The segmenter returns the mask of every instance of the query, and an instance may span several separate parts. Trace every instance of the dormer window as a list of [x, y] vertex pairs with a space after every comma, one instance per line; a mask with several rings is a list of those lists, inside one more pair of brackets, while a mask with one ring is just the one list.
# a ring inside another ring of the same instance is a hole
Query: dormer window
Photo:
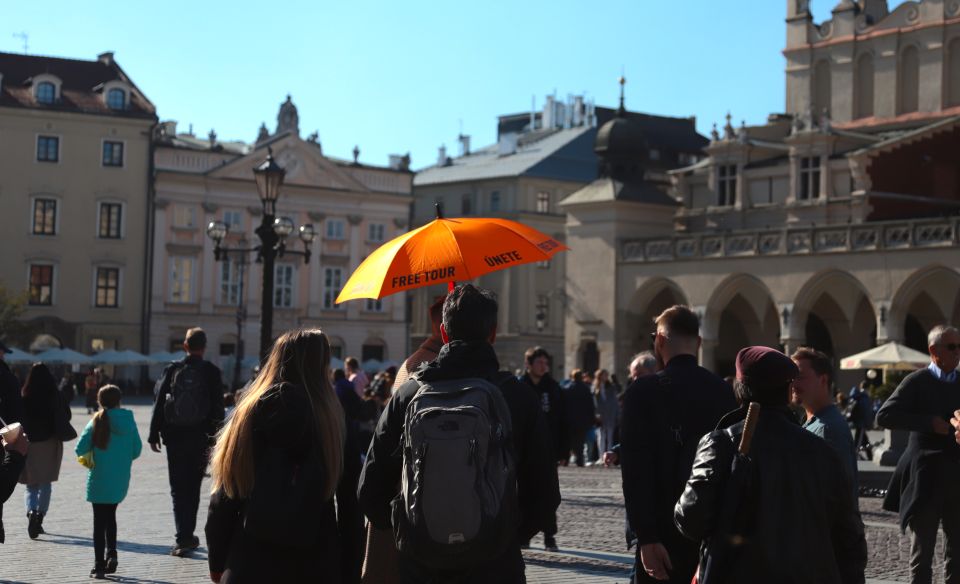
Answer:
[[37, 84], [35, 97], [37, 102], [43, 104], [51, 104], [55, 103], [56, 97], [56, 88], [54, 84], [50, 82], [41, 82]]
[[113, 110], [121, 111], [126, 109], [126, 93], [123, 89], [113, 88], [107, 92], [106, 101], [109, 108]]

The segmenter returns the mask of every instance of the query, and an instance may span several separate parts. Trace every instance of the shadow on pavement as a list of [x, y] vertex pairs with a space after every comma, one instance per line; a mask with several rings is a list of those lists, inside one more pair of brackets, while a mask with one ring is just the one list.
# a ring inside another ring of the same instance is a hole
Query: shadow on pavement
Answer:
[[[118, 552], [140, 553], [154, 555], [169, 555], [172, 545], [168, 546], [130, 542], [119, 540], [117, 543]], [[41, 540], [47, 542], [60, 545], [70, 545], [88, 547], [93, 548], [92, 538], [86, 537], [51, 533], [47, 533]], [[192, 553], [179, 559], [201, 560], [206, 561], [207, 557], [205, 548], [200, 547]], [[139, 580], [130, 580], [132, 581], [142, 582]], [[144, 580], [143, 582], [153, 582]]]

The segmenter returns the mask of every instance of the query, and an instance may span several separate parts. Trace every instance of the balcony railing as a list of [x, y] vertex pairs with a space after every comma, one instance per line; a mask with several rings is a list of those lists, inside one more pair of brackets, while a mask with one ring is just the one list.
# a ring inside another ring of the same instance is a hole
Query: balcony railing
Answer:
[[910, 249], [960, 246], [960, 218], [876, 222], [852, 225], [798, 228], [790, 227], [774, 230], [741, 230], [724, 233], [705, 233], [623, 241], [621, 247], [621, 260], [631, 262], [652, 262], [703, 259], [723, 257], [773, 256], [861, 252], [885, 249]]

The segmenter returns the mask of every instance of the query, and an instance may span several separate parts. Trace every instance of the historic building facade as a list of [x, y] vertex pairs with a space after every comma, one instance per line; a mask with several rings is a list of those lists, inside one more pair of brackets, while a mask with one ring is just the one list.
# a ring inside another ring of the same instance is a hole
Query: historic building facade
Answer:
[[3, 252], [0, 256], [0, 280], [10, 291], [27, 293], [27, 310], [22, 319], [30, 325], [30, 338], [6, 340], [28, 350], [36, 333], [53, 336], [61, 345], [87, 353], [108, 348], [143, 350], [145, 343], [143, 333], [148, 314], [145, 308], [148, 200], [151, 157], [150, 138], [156, 120], [155, 107], [107, 52], [92, 61], [0, 53], [0, 230], [3, 234]]
[[[721, 374], [731, 374], [736, 351], [748, 344], [781, 346], [788, 351], [803, 343], [820, 348], [838, 359], [892, 339], [925, 351], [925, 332], [936, 323], [960, 321], [960, 107], [960, 2], [935, 0], [904, 3], [891, 13], [883, 0], [840, 1], [830, 21], [815, 25], [804, 1], [789, 0], [787, 15], [787, 113], [771, 115], [765, 126], [736, 128], [729, 117], [724, 128], [714, 131], [704, 160], [670, 173], [672, 201], [617, 201], [612, 207], [583, 200], [582, 191], [561, 204], [568, 213], [568, 296], [571, 308], [566, 320], [566, 351], [569, 362], [598, 358], [603, 365], [623, 371], [632, 353], [650, 347], [651, 317], [674, 302], [693, 305], [702, 317], [702, 363]], [[842, 372], [837, 385], [847, 389], [863, 372]]]
[[[564, 103], [549, 95], [542, 110], [498, 118], [498, 143], [471, 151], [469, 137], [460, 135], [460, 153], [455, 157], [448, 156], [445, 148], [441, 148], [437, 163], [418, 172], [414, 180], [414, 226], [420, 226], [435, 218], [438, 203], [447, 217], [500, 217], [518, 221], [564, 242], [565, 215], [558, 203], [597, 177], [598, 159], [592, 148], [600, 126], [617, 115], [617, 110], [593, 106], [580, 97], [571, 97]], [[562, 376], [565, 367], [563, 337], [567, 300], [566, 277], [568, 260], [562, 253], [551, 261], [520, 266], [482, 276], [477, 283], [496, 292], [501, 307], [496, 347], [502, 367], [512, 370], [523, 368], [523, 351], [538, 344], [554, 355], [554, 375]], [[622, 111], [648, 131], [649, 141], [640, 148], [640, 156], [655, 156], [662, 181], [668, 184], [666, 169], [682, 166], [697, 158], [707, 140], [696, 133], [694, 119], [670, 118]], [[429, 333], [428, 306], [447, 291], [442, 285], [412, 292], [412, 343], [420, 343]]]
[[[312, 224], [317, 233], [309, 263], [294, 255], [278, 258], [275, 269], [274, 334], [299, 326], [318, 326], [330, 335], [334, 357], [400, 361], [406, 357], [408, 338], [403, 294], [376, 301], [354, 301], [337, 306], [334, 301], [350, 274], [372, 250], [408, 229], [412, 179], [407, 157], [391, 157], [391, 166], [376, 166], [359, 163], [359, 150], [355, 148], [353, 162], [324, 155], [316, 134], [301, 139], [297, 109], [289, 98], [279, 109], [277, 130], [272, 134], [263, 126], [255, 143], [220, 142], [212, 130], [206, 139], [177, 131], [175, 122], [161, 122], [156, 138], [156, 188], [151, 310], [150, 350], [157, 351], [179, 346], [188, 327], [201, 326], [208, 332], [210, 358], [229, 369], [238, 350], [238, 306], [243, 312], [241, 333], [246, 361], [258, 353], [261, 271], [258, 263], [245, 263], [236, 253], [227, 261], [215, 262], [214, 243], [204, 231], [210, 221], [222, 221], [230, 227], [223, 245], [233, 247], [251, 247], [260, 243], [255, 234], [262, 212], [252, 169], [266, 158], [269, 149], [286, 174], [277, 205], [277, 216], [290, 218], [295, 226]], [[290, 250], [304, 248], [294, 232], [287, 243]]]

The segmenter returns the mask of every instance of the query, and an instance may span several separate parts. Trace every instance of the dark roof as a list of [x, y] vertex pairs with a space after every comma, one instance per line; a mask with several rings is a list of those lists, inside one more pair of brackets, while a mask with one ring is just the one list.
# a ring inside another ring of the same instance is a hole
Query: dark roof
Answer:
[[[110, 56], [91, 61], [7, 53], [0, 52], [0, 73], [2, 77], [0, 91], [0, 107], [20, 107], [132, 117], [155, 118], [155, 107], [139, 90]], [[32, 78], [44, 74], [53, 75], [61, 81], [61, 99], [55, 104], [46, 105], [37, 103], [33, 97]], [[124, 82], [132, 88], [128, 110], [118, 111], [108, 108], [102, 96], [102, 84], [115, 80]]]

